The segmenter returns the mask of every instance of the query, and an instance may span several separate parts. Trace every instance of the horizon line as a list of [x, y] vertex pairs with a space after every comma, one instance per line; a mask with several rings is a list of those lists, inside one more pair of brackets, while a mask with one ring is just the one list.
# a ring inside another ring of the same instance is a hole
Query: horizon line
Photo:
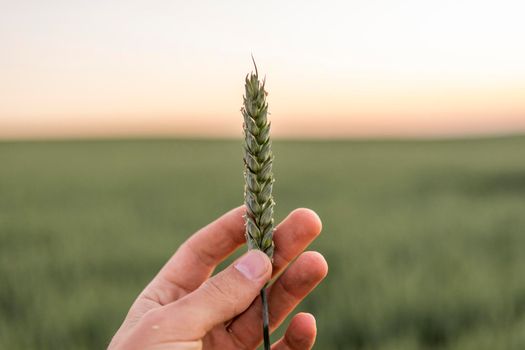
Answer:
[[[304, 141], [319, 142], [344, 141], [399, 142], [415, 142], [456, 141], [468, 141], [521, 138], [525, 136], [525, 130], [518, 131], [477, 133], [431, 135], [367, 135], [337, 136], [331, 137], [306, 135], [308, 136], [279, 136], [270, 138], [273, 141]], [[154, 135], [139, 134], [135, 135], [93, 135], [71, 136], [64, 135], [58, 136], [14, 137], [0, 138], [0, 143], [9, 143], [70, 142], [125, 141], [175, 141], [179, 140], [184, 141], [240, 141], [244, 139], [242, 135], [237, 137], [225, 135], [219, 136], [185, 135], [170, 135], [162, 134]]]

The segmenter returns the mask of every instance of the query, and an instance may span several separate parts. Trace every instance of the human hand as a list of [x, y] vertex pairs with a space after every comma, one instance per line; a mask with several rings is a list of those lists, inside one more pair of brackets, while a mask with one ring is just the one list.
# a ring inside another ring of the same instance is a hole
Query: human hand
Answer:
[[[291, 265], [268, 289], [270, 324], [271, 331], [276, 329], [301, 300], [305, 298], [327, 274], [328, 267], [322, 255], [316, 252], [302, 252], [321, 232], [321, 221], [313, 211], [306, 209], [295, 209], [274, 231], [275, 250], [273, 265], [264, 253], [254, 250], [248, 252], [220, 273], [210, 278], [217, 265], [245, 243], [243, 215], [246, 209], [242, 206], [232, 210], [196, 233], [180, 246], [176, 252], [134, 302], [123, 323], [109, 345], [108, 350], [135, 349], [147, 350], [254, 349], [262, 342], [261, 303], [259, 293], [261, 288], [272, 278]], [[314, 343], [316, 335], [315, 319], [311, 314], [299, 313], [292, 320], [283, 337], [272, 345], [272, 350], [310, 349]]]

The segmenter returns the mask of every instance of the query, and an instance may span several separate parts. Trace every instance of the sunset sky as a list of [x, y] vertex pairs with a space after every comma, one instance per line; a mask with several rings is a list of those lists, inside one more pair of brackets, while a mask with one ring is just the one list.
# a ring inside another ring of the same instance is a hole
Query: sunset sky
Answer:
[[266, 75], [273, 131], [275, 137], [353, 137], [454, 136], [468, 134], [497, 134], [525, 132], [525, 1], [442, 0], [438, 1], [405, 0], [333, 1], [126, 1], [22, 0], [3, 3], [0, 13], [0, 138], [120, 136], [240, 136], [242, 119], [239, 111], [242, 101], [244, 77], [252, 68], [250, 53], [255, 56], [261, 74]]

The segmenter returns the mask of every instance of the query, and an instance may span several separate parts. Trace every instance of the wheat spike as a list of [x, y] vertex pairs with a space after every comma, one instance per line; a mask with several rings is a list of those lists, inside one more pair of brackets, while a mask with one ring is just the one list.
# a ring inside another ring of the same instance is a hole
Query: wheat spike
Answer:
[[274, 227], [273, 210], [275, 204], [272, 195], [272, 191], [274, 180], [272, 170], [273, 157], [270, 138], [270, 124], [267, 119], [268, 111], [268, 105], [266, 101], [265, 81], [259, 82], [257, 69], [255, 65], [255, 72], [246, 76], [245, 85], [244, 105], [241, 111], [244, 118], [243, 126], [245, 139], [244, 154], [244, 175], [245, 181], [244, 196], [247, 209], [246, 218], [246, 237], [249, 249], [258, 249], [264, 252], [271, 258], [273, 257], [274, 245], [272, 239]]
[[[265, 80], [259, 81], [257, 67], [252, 57], [256, 72], [245, 76], [245, 94], [243, 98], [243, 106], [241, 110], [244, 120], [243, 127], [245, 139], [244, 150], [244, 175], [245, 183], [244, 190], [245, 204], [247, 209], [245, 217], [246, 225], [246, 238], [249, 249], [258, 249], [266, 253], [272, 260], [274, 249], [274, 244], [272, 239], [274, 227], [273, 210], [275, 204], [272, 195], [272, 191], [274, 180], [272, 171], [273, 157], [270, 138], [270, 124], [267, 119], [268, 111], [268, 105], [266, 101]], [[265, 287], [261, 291], [264, 350], [270, 350], [269, 321], [268, 303]]]

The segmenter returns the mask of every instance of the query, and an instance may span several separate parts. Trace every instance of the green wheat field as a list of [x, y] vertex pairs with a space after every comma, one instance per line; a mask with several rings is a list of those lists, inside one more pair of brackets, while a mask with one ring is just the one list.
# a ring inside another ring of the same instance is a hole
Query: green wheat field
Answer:
[[[324, 223], [323, 233], [311, 249], [322, 251], [330, 266], [328, 278], [298, 309], [317, 314], [319, 335], [316, 349], [378, 349], [382, 350], [443, 349], [494, 350], [525, 349], [525, 137], [436, 141], [274, 141], [276, 218], [278, 222], [295, 207], [310, 207], [318, 212]], [[240, 140], [149, 140], [21, 142], [0, 142], [0, 349], [103, 349], [124, 317], [132, 301], [183, 240], [202, 226], [243, 201], [242, 144]]]

